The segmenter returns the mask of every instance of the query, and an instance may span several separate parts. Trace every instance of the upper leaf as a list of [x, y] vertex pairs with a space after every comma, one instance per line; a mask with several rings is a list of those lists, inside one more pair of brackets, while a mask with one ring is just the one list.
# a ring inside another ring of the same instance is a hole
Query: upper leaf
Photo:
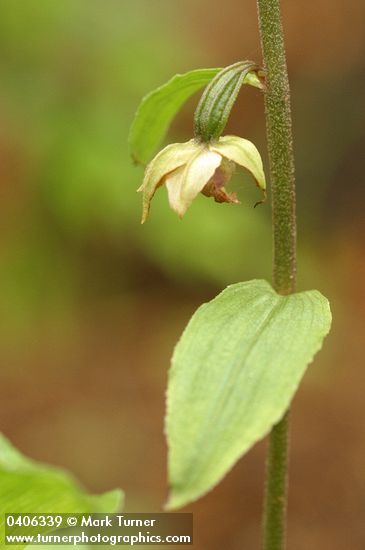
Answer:
[[[4, 513], [98, 513], [115, 512], [119, 510], [123, 497], [122, 491], [116, 490], [97, 496], [88, 495], [70, 475], [63, 470], [29, 460], [16, 450], [5, 437], [0, 434], [0, 508], [1, 512], [0, 523], [0, 538], [4, 541]], [[15, 550], [23, 548], [25, 544], [11, 546]]]
[[184, 103], [196, 92], [208, 84], [213, 77], [222, 69], [219, 68], [209, 68], [193, 70], [183, 74], [178, 74], [173, 77], [167, 82], [144, 97], [136, 113], [129, 135], [129, 143], [131, 155], [135, 161], [144, 164], [148, 162], [165, 135], [172, 120]]
[[169, 377], [166, 427], [169, 450], [169, 478], [171, 491], [168, 505], [171, 509], [182, 506], [204, 494], [217, 484], [236, 462], [253, 444], [266, 435], [285, 413], [305, 371], [330, 329], [331, 317], [328, 301], [317, 290], [284, 296], [278, 295], [267, 282], [255, 280], [230, 286], [210, 302], [201, 306], [192, 317], [175, 350]]
[[[222, 69], [218, 68], [206, 68], [193, 70], [183, 74], [177, 74], [167, 82], [144, 97], [137, 111], [130, 130], [129, 139], [130, 152], [134, 160], [139, 163], [146, 164], [152, 156], [165, 135], [173, 118], [184, 104], [191, 96], [209, 83]], [[246, 84], [256, 87], [263, 87], [256, 73], [247, 70], [241, 79]]]

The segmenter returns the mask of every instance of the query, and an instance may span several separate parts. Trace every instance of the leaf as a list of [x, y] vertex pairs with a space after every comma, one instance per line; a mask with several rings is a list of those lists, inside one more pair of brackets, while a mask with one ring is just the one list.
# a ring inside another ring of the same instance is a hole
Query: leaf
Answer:
[[[220, 72], [222, 68], [206, 68], [193, 70], [183, 74], [177, 74], [167, 82], [144, 97], [136, 113], [129, 135], [129, 141], [130, 153], [136, 162], [144, 164], [148, 162], [164, 137], [172, 120], [183, 105], [193, 94], [205, 86]], [[247, 74], [244, 83], [257, 87], [262, 87], [261, 83], [255, 72]]]
[[[66, 471], [32, 461], [18, 452], [4, 436], [0, 434], [0, 507], [1, 511], [0, 524], [0, 538], [4, 540], [4, 513], [102, 513], [119, 511], [123, 498], [123, 493], [119, 490], [115, 490], [96, 496], [86, 494], [79, 485]], [[22, 548], [26, 545], [12, 545], [13, 550]]]
[[287, 410], [307, 366], [321, 347], [323, 339], [330, 330], [331, 316], [328, 302], [317, 290], [284, 296], [278, 295], [266, 281], [255, 280], [229, 286], [212, 301], [201, 306], [192, 317], [174, 351], [168, 384], [166, 429], [169, 449], [169, 475], [170, 487], [169, 508], [176, 508], [196, 499], [214, 487], [245, 452], [268, 433], [274, 424], [278, 422]]
[[184, 103], [196, 92], [205, 86], [222, 69], [218, 68], [210, 68], [193, 70], [183, 74], [177, 74], [164, 84], [151, 92], [144, 97], [137, 111], [130, 130], [129, 141], [130, 151], [133, 158], [136, 162], [145, 163], [149, 160], [165, 135], [172, 120]]

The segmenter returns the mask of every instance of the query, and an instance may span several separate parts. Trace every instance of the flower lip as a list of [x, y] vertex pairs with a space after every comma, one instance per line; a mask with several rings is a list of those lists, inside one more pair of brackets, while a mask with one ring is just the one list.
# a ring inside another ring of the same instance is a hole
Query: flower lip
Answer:
[[222, 158], [222, 162], [215, 171], [211, 178], [201, 191], [206, 197], [214, 197], [215, 202], [221, 203], [225, 202], [239, 204], [240, 202], [237, 197], [236, 193], [226, 193], [225, 184], [229, 182], [235, 169], [235, 164], [232, 162]]

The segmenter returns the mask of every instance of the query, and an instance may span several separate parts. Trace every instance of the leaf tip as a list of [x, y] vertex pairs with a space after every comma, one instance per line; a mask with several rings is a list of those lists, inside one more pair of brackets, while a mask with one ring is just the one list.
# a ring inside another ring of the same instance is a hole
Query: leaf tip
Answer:
[[131, 153], [131, 157], [132, 161], [135, 166], [145, 166], [145, 163], [139, 158], [135, 155], [136, 154]]
[[114, 489], [101, 495], [91, 497], [95, 502], [99, 504], [99, 509], [103, 512], [117, 512], [122, 510], [124, 505], [125, 497], [124, 492], [120, 489]]
[[171, 488], [169, 492], [167, 501], [166, 502], [162, 508], [166, 511], [170, 511], [178, 509], [182, 507], [186, 504], [187, 504], [188, 500], [175, 492], [174, 489]]

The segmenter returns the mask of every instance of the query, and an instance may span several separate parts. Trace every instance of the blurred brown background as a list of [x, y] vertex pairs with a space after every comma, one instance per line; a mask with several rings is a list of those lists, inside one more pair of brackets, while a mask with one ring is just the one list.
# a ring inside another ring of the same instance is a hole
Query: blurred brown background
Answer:
[[[271, 246], [269, 205], [252, 210], [257, 194], [248, 176], [238, 174], [233, 184], [242, 202], [241, 206], [219, 205], [202, 197], [196, 201], [182, 223], [168, 208], [164, 189], [156, 195], [148, 224], [140, 226], [140, 196], [135, 193], [143, 172], [131, 164], [126, 141], [133, 114], [142, 96], [177, 72], [204, 66], [223, 66], [244, 58], [261, 60], [254, 1], [158, 0], [5, 0], [0, 3], [0, 214], [1, 370], [0, 429], [25, 455], [70, 469], [90, 491], [98, 492], [121, 486], [126, 492], [126, 511], [159, 511], [166, 497], [166, 451], [163, 433], [164, 394], [171, 350], [193, 310], [203, 301], [210, 299], [227, 284], [255, 277], [270, 278]], [[289, 550], [362, 550], [365, 546], [364, 332], [364, 179], [365, 5], [363, 0], [300, 2], [282, 2], [292, 94], [298, 191], [299, 289], [318, 288], [331, 300], [334, 319], [333, 330], [315, 364], [310, 367], [293, 406], [292, 431]], [[258, 444], [213, 492], [186, 509], [195, 513], [195, 549], [258, 550], [259, 546], [265, 443]], [[245, 88], [234, 110], [227, 130], [253, 140], [266, 157], [263, 103], [259, 91]], [[175, 121], [168, 141], [185, 141], [191, 137], [195, 97]]]

